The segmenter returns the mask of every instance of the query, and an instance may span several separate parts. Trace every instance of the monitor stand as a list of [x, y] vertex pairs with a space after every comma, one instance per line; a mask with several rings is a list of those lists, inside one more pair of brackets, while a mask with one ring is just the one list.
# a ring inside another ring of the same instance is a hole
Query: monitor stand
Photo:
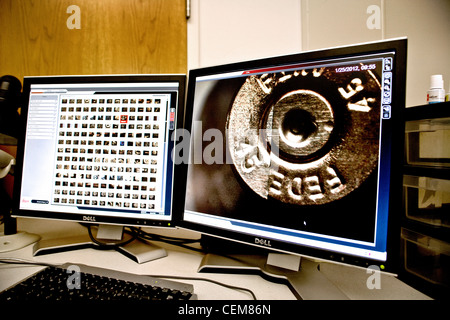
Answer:
[[[36, 256], [60, 252], [90, 248], [98, 249], [102, 247], [87, 234], [79, 236], [53, 239], [46, 239], [36, 242], [33, 248], [33, 255]], [[135, 239], [129, 243], [119, 246], [108, 245], [105, 248], [111, 247], [139, 264], [165, 257], [168, 255], [165, 249], [154, 245], [146, 241], [144, 242], [139, 239]], [[96, 238], [109, 241], [121, 241], [123, 237], [123, 226], [107, 225], [100, 224], [98, 229]]]
[[304, 258], [297, 256], [283, 254], [269, 253], [266, 255], [255, 255], [237, 254], [224, 256], [208, 253], [203, 259], [197, 272], [224, 273], [254, 273], [262, 275], [264, 278], [269, 277], [269, 281], [286, 282], [297, 299], [306, 300], [345, 300], [350, 299], [329, 280], [319, 269], [320, 263]]
[[[16, 219], [11, 217], [8, 210], [4, 216], [3, 232], [0, 233], [0, 253], [13, 251], [21, 249], [39, 241], [40, 236], [22, 231], [17, 232], [17, 224]], [[1, 198], [2, 203], [6, 198]], [[8, 201], [8, 199], [5, 200]]]
[[18, 250], [37, 242], [40, 238], [40, 236], [21, 231], [13, 234], [0, 233], [0, 253]]

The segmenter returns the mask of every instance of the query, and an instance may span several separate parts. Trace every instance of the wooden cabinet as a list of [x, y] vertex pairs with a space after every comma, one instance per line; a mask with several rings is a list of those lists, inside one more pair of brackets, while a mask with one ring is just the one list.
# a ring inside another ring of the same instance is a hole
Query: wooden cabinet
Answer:
[[0, 75], [11, 74], [22, 80], [24, 76], [47, 75], [100, 74], [160, 73], [187, 73], [187, 29], [185, 0], [104, 0], [100, 1], [78, 0], [43, 0], [39, 1], [23, 0], [1, 0], [0, 5]]

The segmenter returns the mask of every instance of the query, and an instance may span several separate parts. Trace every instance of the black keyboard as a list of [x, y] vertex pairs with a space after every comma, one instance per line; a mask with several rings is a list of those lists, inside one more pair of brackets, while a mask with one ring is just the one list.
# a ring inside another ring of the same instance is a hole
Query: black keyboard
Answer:
[[57, 267], [47, 267], [0, 293], [0, 303], [7, 301], [15, 302], [30, 301], [137, 301], [162, 300], [190, 300], [196, 298], [192, 285], [158, 278], [121, 272], [112, 270], [76, 264], [67, 264]]

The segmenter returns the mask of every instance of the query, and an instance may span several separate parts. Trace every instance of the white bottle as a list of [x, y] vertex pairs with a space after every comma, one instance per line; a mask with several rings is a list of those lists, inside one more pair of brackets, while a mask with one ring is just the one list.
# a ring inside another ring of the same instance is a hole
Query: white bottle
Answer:
[[445, 101], [445, 94], [443, 76], [441, 75], [432, 75], [431, 78], [431, 83], [430, 88], [427, 93], [427, 101], [429, 104], [443, 102]]

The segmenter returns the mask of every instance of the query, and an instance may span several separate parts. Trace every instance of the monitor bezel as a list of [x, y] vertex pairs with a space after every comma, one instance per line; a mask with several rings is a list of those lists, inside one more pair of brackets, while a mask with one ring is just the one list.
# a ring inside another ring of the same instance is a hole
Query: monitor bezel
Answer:
[[[385, 40], [304, 52], [275, 57], [266, 58], [195, 69], [189, 72], [185, 113], [185, 130], [191, 130], [196, 77], [220, 73], [252, 69], [257, 69], [274, 65], [287, 65], [294, 62], [312, 62], [330, 58], [342, 58], [346, 57], [395, 51], [395, 67], [394, 94], [391, 105], [398, 110], [392, 114], [392, 134], [391, 167], [387, 239], [387, 261], [382, 261], [312, 248], [300, 245], [270, 239], [270, 248], [265, 241], [257, 241], [255, 236], [234, 231], [217, 228], [184, 220], [184, 201], [177, 201], [178, 209], [182, 215], [178, 225], [182, 228], [195, 231], [210, 236], [248, 245], [250, 254], [255, 246], [271, 250], [293, 254], [331, 262], [347, 264], [361, 267], [376, 266], [382, 271], [395, 274], [399, 272], [400, 262], [400, 223], [402, 203], [402, 175], [404, 140], [404, 126], [403, 111], [405, 107], [406, 77], [407, 37]], [[187, 176], [188, 164], [182, 163], [183, 183], [187, 183]], [[177, 197], [184, 200], [184, 193], [183, 186], [178, 186]]]
[[[15, 182], [13, 190], [13, 200], [12, 217], [17, 218], [36, 218], [49, 220], [72, 221], [93, 224], [104, 224], [124, 226], [143, 226], [174, 229], [180, 217], [174, 209], [176, 177], [176, 171], [180, 169], [174, 164], [172, 175], [173, 181], [171, 207], [171, 219], [159, 219], [154, 216], [150, 218], [124, 217], [109, 215], [96, 215], [94, 210], [91, 214], [83, 214], [63, 212], [54, 212], [20, 209], [20, 194], [22, 183], [22, 173], [23, 159], [25, 147], [25, 136], [31, 85], [54, 84], [112, 83], [146, 83], [150, 82], [167, 83], [178, 83], [178, 90], [176, 120], [176, 130], [183, 127], [184, 115], [186, 80], [187, 78], [185, 74], [121, 74], [119, 75], [78, 75], [34, 76], [24, 77], [23, 84], [23, 101], [21, 107], [21, 112], [19, 128], [20, 134], [18, 137], [16, 163], [15, 170]], [[175, 143], [173, 149], [178, 148]]]

